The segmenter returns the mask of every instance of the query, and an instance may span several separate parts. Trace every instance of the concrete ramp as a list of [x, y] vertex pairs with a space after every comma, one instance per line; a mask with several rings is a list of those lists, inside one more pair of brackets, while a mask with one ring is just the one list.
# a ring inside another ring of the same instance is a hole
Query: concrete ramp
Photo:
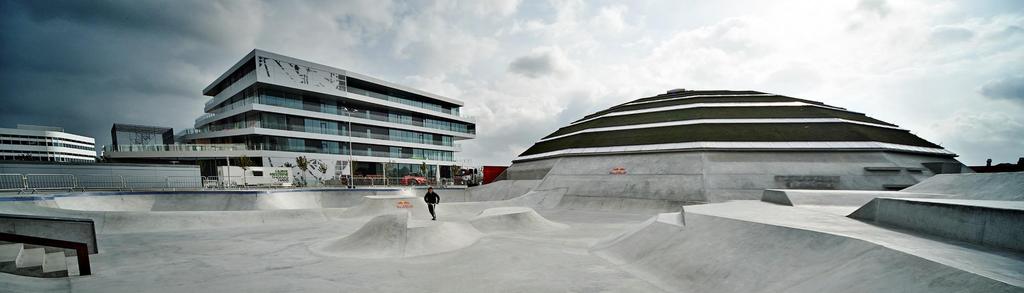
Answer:
[[33, 197], [15, 197], [20, 201], [34, 201], [37, 205], [41, 205], [71, 210], [94, 211], [239, 211], [330, 208], [350, 207], [360, 203], [363, 196], [395, 195], [409, 192], [397, 189], [328, 189], [320, 190], [307, 190], [234, 191], [193, 191], [171, 192], [85, 192], [61, 194]]
[[1008, 172], [1004, 173], [980, 173], [958, 174], [939, 174], [924, 180], [918, 183], [901, 191], [915, 193], [929, 193], [952, 194], [964, 199], [1024, 201], [1024, 172]]
[[414, 219], [429, 219], [431, 218], [425, 202], [422, 198], [410, 195], [394, 195], [392, 196], [364, 196], [359, 204], [348, 209], [341, 215], [344, 217], [371, 217], [398, 212], [408, 211]]
[[761, 201], [787, 206], [791, 206], [812, 209], [844, 216], [848, 215], [869, 202], [878, 197], [921, 198], [948, 198], [952, 195], [915, 193], [896, 191], [868, 191], [846, 190], [805, 190], [783, 189], [768, 189], [763, 192]]
[[655, 199], [648, 199], [617, 197], [591, 196], [577, 196], [567, 195], [563, 196], [558, 206], [559, 209], [582, 210], [594, 210], [614, 212], [620, 212], [643, 213], [651, 214], [660, 213], [676, 210], [687, 202]]
[[97, 233], [102, 234], [136, 233], [211, 229], [282, 224], [309, 222], [320, 222], [340, 218], [345, 209], [341, 208], [333, 209], [254, 210], [244, 211], [174, 211], [158, 212], [136, 211], [88, 211], [72, 210], [48, 207], [44, 204], [39, 206], [34, 202], [19, 202], [0, 205], [0, 212], [27, 215], [84, 218], [93, 219]]
[[[709, 292], [1021, 292], [1019, 273], [1008, 273], [1014, 276], [1001, 280], [994, 279], [867, 241], [835, 234], [741, 220], [697, 213], [658, 215], [635, 227], [601, 241], [592, 246], [590, 251], [668, 291]], [[777, 207], [768, 210], [795, 210], [791, 208]]]
[[465, 190], [468, 195], [467, 201], [494, 201], [511, 199], [525, 194], [536, 188], [540, 184], [541, 180], [502, 180], [479, 186], [470, 187]]
[[[431, 218], [421, 197], [410, 195], [373, 195], [361, 197], [358, 203], [349, 208], [321, 208], [342, 203], [338, 196], [284, 192], [271, 194], [243, 194], [215, 193], [206, 198], [196, 194], [142, 194], [124, 195], [118, 194], [46, 197], [31, 196], [18, 201], [6, 201], [0, 204], [0, 212], [29, 215], [89, 218], [95, 221], [97, 233], [106, 234], [210, 229], [307, 222], [320, 222], [340, 218], [368, 218], [401, 211], [409, 211], [413, 219], [425, 220]], [[472, 218], [487, 208], [510, 206], [520, 206], [549, 209], [555, 207], [565, 190], [535, 191], [507, 200], [479, 202], [443, 203], [437, 206], [439, 217], [444, 220]], [[349, 205], [353, 200], [345, 199], [343, 203]]]
[[534, 209], [526, 207], [500, 207], [487, 209], [468, 221], [476, 228], [484, 233], [501, 232], [533, 232], [559, 230], [567, 228], [570, 226], [551, 221], [538, 214]]
[[174, 231], [212, 229], [240, 227], [297, 223], [310, 223], [327, 221], [334, 215], [341, 213], [345, 209], [305, 209], [301, 210], [234, 211], [197, 211], [153, 212], [96, 212], [102, 219], [102, 223], [97, 223], [97, 232], [103, 234], [136, 233]]
[[565, 189], [556, 189], [554, 190], [536, 191], [531, 191], [523, 195], [511, 199], [496, 201], [469, 202], [451, 203], [442, 203], [436, 207], [439, 219], [468, 219], [476, 216], [485, 210], [490, 208], [519, 206], [540, 209], [549, 209], [556, 208], [561, 201], [564, 195]]
[[852, 213], [849, 217], [887, 226], [894, 227], [987, 246], [1024, 252], [1024, 202], [1011, 201], [936, 199], [881, 198], [877, 198]]
[[467, 223], [427, 221], [421, 221], [411, 220], [409, 212], [395, 212], [374, 217], [354, 233], [346, 236], [329, 240], [311, 247], [312, 251], [325, 255], [358, 258], [384, 258], [407, 257], [435, 254], [456, 250], [473, 244], [484, 235]]
[[71, 292], [71, 282], [66, 278], [42, 278], [22, 276], [12, 274], [0, 273], [0, 287], [5, 292], [23, 292], [46, 293], [62, 293]]

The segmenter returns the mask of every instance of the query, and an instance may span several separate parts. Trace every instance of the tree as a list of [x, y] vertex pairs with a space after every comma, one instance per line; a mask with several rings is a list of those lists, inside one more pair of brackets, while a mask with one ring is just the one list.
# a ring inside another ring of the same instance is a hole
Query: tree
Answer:
[[422, 176], [428, 178], [429, 178], [426, 173], [427, 173], [428, 167], [426, 163], [424, 162], [422, 162], [420, 167], [421, 173]]
[[246, 174], [249, 168], [254, 165], [253, 161], [248, 157], [243, 155], [244, 156], [239, 157], [239, 160], [238, 165], [243, 171], [242, 175], [243, 177], [243, 185], [247, 185], [246, 176], [247, 178]]
[[314, 176], [322, 185], [324, 178], [323, 174], [324, 175], [326, 175], [327, 171], [327, 166], [319, 160], [313, 160], [316, 167], [315, 168], [322, 176]]
[[453, 184], [457, 184], [461, 178], [461, 167], [458, 165], [452, 165], [450, 170]]
[[[309, 159], [304, 156], [300, 156], [296, 158], [296, 162], [295, 166], [300, 169], [300, 174], [307, 174], [317, 180], [318, 182], [323, 183], [323, 179], [312, 172], [317, 171], [321, 174], [325, 174], [327, 171], [327, 166], [319, 160], [315, 159]], [[303, 175], [301, 180], [303, 187], [308, 185], [305, 175]]]
[[[307, 172], [309, 168], [309, 160], [304, 156], [299, 156], [295, 158], [296, 162], [295, 166], [300, 170], [299, 174], [302, 174]], [[301, 181], [301, 185], [304, 186], [306, 185], [305, 175], [300, 175]]]

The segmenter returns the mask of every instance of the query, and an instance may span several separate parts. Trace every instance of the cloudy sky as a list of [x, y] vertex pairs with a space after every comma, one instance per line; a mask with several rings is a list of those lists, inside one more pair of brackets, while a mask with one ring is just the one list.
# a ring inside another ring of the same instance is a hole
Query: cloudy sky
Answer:
[[466, 101], [464, 112], [478, 118], [478, 139], [462, 142], [464, 151], [456, 155], [475, 164], [506, 164], [540, 137], [585, 114], [632, 99], [658, 94], [672, 88], [705, 89], [752, 89], [826, 102], [897, 124], [956, 153], [969, 165], [983, 164], [987, 157], [1003, 163], [1024, 155], [1024, 1], [890, 1], [882, 0], [818, 1], [424, 1], [392, 2], [384, 0], [346, 1], [18, 1], [0, 1], [0, 127], [13, 127], [16, 123], [61, 126], [70, 132], [96, 137], [98, 144], [109, 144], [112, 122], [191, 128], [206, 99], [200, 90], [254, 47], [366, 74]]

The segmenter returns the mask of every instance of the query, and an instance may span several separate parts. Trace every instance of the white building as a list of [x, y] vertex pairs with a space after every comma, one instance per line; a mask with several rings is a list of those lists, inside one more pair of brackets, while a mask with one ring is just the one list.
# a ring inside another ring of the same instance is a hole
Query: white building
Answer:
[[16, 128], [0, 128], [0, 160], [9, 161], [75, 162], [92, 163], [96, 161], [95, 141], [93, 138], [64, 132], [62, 128], [18, 124]]
[[200, 165], [205, 175], [214, 175], [217, 166], [238, 164], [243, 156], [250, 158], [254, 167], [287, 167], [300, 165], [296, 158], [303, 157], [309, 162], [307, 170], [293, 170], [298, 177], [321, 181], [343, 178], [349, 175], [386, 177], [421, 176], [433, 179], [451, 178], [451, 166], [455, 165], [456, 140], [475, 138], [475, 122], [459, 113], [463, 102], [341, 69], [254, 49], [202, 91], [212, 98], [205, 105], [205, 114], [195, 120], [195, 129], [185, 131], [181, 138], [189, 144], [161, 146], [122, 146], [107, 151], [104, 155], [117, 159], [193, 161]]

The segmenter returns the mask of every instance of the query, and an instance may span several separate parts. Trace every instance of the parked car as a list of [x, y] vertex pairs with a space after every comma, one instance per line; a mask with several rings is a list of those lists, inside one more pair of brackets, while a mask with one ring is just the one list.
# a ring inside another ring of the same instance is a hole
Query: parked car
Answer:
[[427, 183], [427, 178], [422, 176], [414, 175], [407, 175], [400, 178], [399, 183], [399, 184], [408, 186], [409, 185], [426, 185]]

